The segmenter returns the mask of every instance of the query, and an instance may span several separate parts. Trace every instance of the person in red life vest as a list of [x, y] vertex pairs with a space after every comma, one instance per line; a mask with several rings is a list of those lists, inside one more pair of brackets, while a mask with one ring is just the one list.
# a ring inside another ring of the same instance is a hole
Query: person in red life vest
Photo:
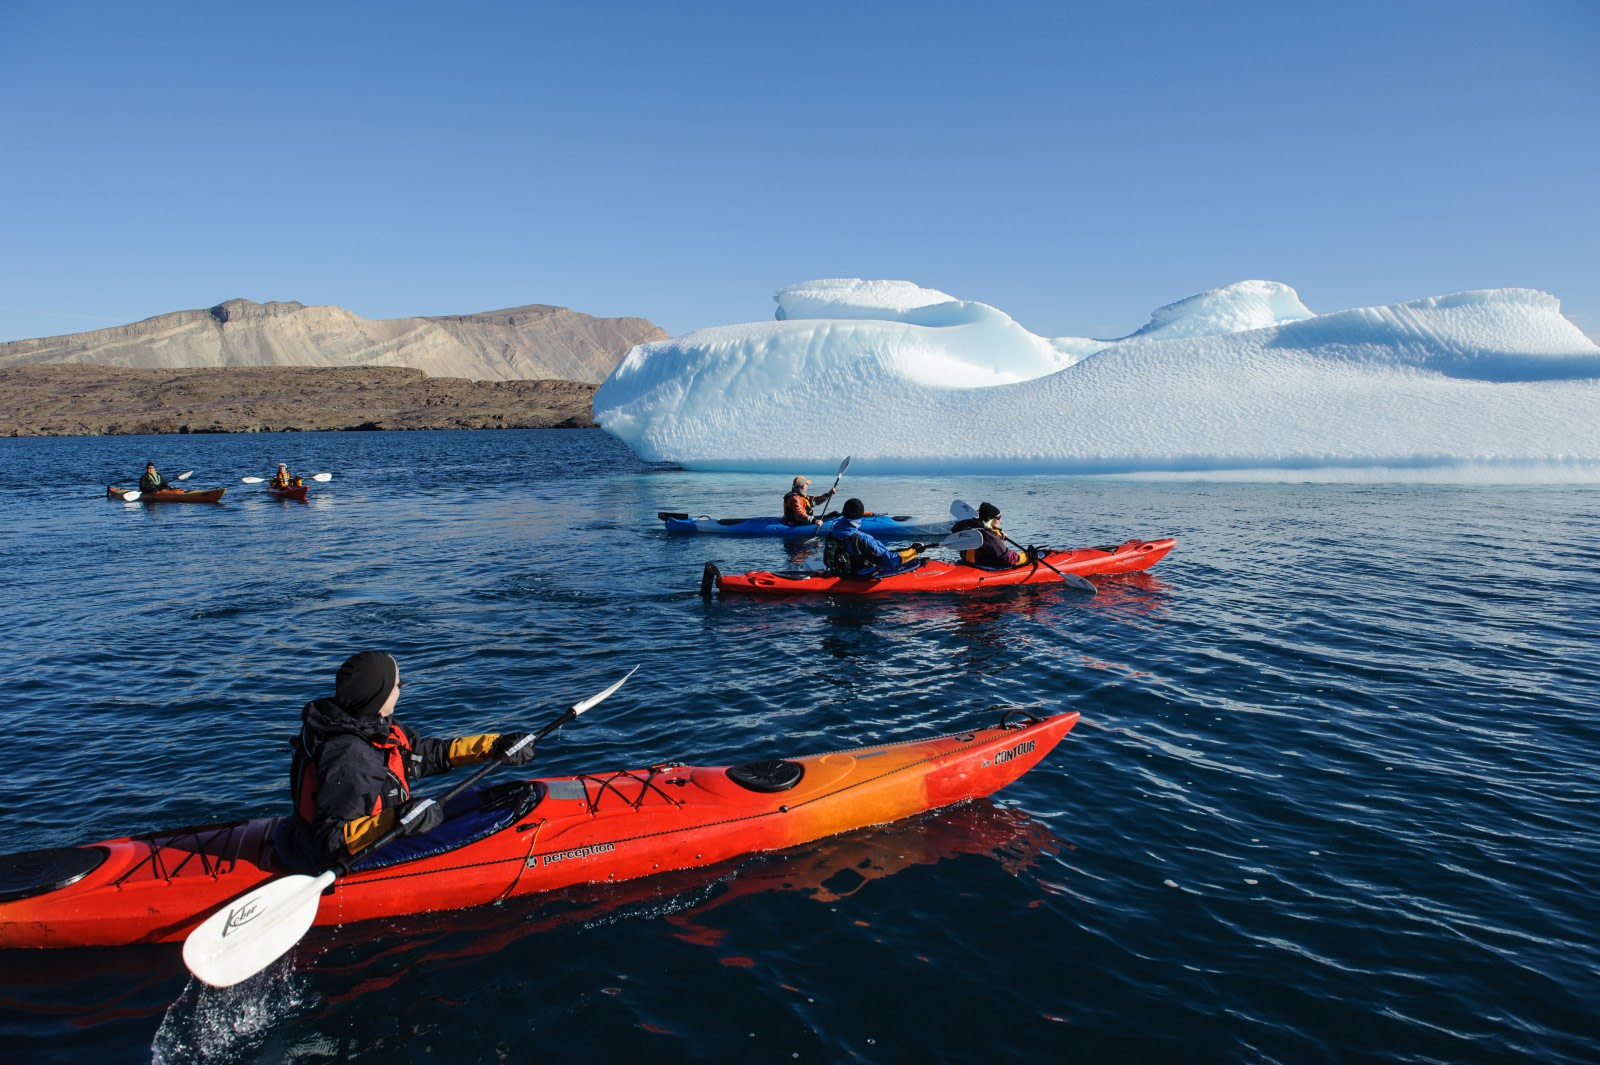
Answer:
[[509, 757], [504, 753], [527, 733], [479, 734], [448, 740], [424, 738], [391, 718], [402, 689], [398, 664], [390, 654], [366, 650], [347, 659], [336, 673], [334, 698], [311, 701], [302, 709], [302, 733], [296, 738], [291, 777], [294, 813], [282, 821], [276, 845], [281, 863], [292, 869], [324, 869], [352, 859], [417, 806], [425, 807], [403, 834], [416, 836], [437, 827], [444, 820], [441, 806], [410, 794], [414, 780], [503, 756], [508, 765], [523, 765], [533, 759], [533, 745]]
[[979, 547], [960, 552], [964, 561], [988, 568], [1004, 569], [1032, 563], [1037, 560], [1043, 549], [1029, 546], [1025, 553], [1011, 549], [1007, 544], [1001, 525], [1001, 512], [992, 504], [985, 502], [980, 504], [977, 517], [964, 519], [955, 523], [951, 530], [952, 534], [969, 529], [977, 529], [982, 533], [983, 542]]
[[805, 489], [810, 483], [809, 479], [801, 475], [793, 479], [791, 491], [784, 496], [784, 507], [783, 520], [785, 524], [792, 525], [816, 524], [821, 520], [813, 515], [813, 507], [830, 499], [834, 493], [831, 489], [827, 492], [817, 496], [806, 495]]

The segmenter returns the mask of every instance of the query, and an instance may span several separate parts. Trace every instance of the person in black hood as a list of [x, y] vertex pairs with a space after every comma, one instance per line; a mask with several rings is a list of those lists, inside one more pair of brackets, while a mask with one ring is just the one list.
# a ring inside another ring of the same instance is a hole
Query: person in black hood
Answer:
[[[294, 813], [283, 820], [277, 842], [280, 861], [289, 868], [318, 871], [353, 858], [424, 800], [410, 796], [413, 780], [500, 757], [513, 766], [526, 764], [535, 754], [532, 744], [510, 757], [505, 752], [525, 737], [526, 733], [480, 734], [445, 740], [419, 737], [412, 729], [391, 719], [402, 685], [396, 660], [385, 652], [364, 651], [346, 660], [336, 673], [334, 697], [310, 701], [302, 711], [302, 732], [293, 742], [295, 753], [290, 774]], [[417, 835], [437, 827], [443, 818], [441, 807], [432, 803], [413, 821], [404, 834]]]

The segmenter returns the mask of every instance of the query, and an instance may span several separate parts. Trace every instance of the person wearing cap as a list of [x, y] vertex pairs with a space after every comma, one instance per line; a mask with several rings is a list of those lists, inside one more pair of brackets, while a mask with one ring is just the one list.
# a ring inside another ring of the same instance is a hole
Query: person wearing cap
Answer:
[[859, 521], [866, 513], [861, 499], [851, 498], [844, 503], [841, 517], [830, 530], [824, 540], [824, 561], [829, 571], [837, 576], [860, 579], [883, 577], [902, 570], [927, 548], [926, 544], [916, 543], [905, 549], [892, 550], [859, 528]]
[[810, 485], [810, 480], [802, 475], [794, 477], [790, 492], [784, 496], [783, 523], [790, 525], [800, 525], [815, 524], [821, 520], [813, 516], [813, 506], [828, 500], [835, 494], [832, 490], [817, 496], [806, 495], [805, 490]]
[[269, 482], [269, 487], [277, 488], [300, 487], [304, 482], [300, 477], [291, 475], [285, 463], [279, 463], [276, 472]]
[[347, 659], [336, 672], [334, 697], [314, 700], [302, 709], [302, 732], [292, 740], [291, 789], [295, 810], [282, 820], [275, 844], [282, 865], [295, 870], [322, 870], [353, 858], [419, 805], [424, 809], [403, 832], [415, 836], [437, 827], [444, 820], [441, 806], [410, 794], [414, 780], [500, 757], [511, 765], [525, 765], [535, 754], [531, 743], [512, 756], [506, 751], [528, 735], [523, 733], [469, 735], [449, 740], [423, 738], [391, 717], [402, 690], [398, 664], [390, 654], [366, 650]]
[[[1015, 567], [1029, 562], [1029, 556], [1010, 548], [1006, 542], [1001, 526], [1002, 514], [992, 503], [982, 502], [979, 508], [977, 517], [964, 519], [955, 523], [951, 530], [952, 534], [969, 529], [978, 529], [982, 535], [982, 543], [978, 547], [960, 552], [963, 560], [969, 563], [989, 568], [1003, 569]], [[1036, 549], [1030, 549], [1030, 553], [1036, 553]]]
[[173, 486], [159, 473], [153, 460], [147, 462], [145, 472], [141, 477], [138, 484], [138, 490], [142, 493], [148, 493], [172, 488]]

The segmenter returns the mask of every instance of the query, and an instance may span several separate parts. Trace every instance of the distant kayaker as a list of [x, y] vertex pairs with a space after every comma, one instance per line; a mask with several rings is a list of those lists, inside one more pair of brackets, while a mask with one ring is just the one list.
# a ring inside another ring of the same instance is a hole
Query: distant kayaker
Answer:
[[[347, 659], [336, 673], [334, 697], [310, 702], [302, 709], [302, 733], [292, 741], [291, 789], [295, 804], [293, 815], [283, 819], [275, 844], [283, 864], [290, 869], [322, 871], [359, 853], [425, 799], [411, 797], [412, 781], [498, 757], [525, 737], [526, 733], [482, 734], [447, 740], [418, 737], [413, 730], [391, 719], [401, 688], [398, 663], [389, 653], [366, 650]], [[442, 809], [429, 804], [403, 834], [415, 835], [432, 830], [443, 821]], [[514, 766], [533, 760], [534, 748], [531, 744], [505, 761]]]
[[138, 489], [141, 493], [149, 493], [172, 488], [171, 484], [159, 473], [153, 460], [148, 462], [144, 474], [139, 480]]
[[784, 524], [793, 525], [815, 524], [820, 520], [814, 516], [813, 507], [830, 499], [835, 493], [832, 489], [818, 496], [806, 495], [805, 490], [811, 482], [803, 474], [794, 478], [790, 492], [784, 496]]
[[841, 517], [824, 538], [824, 561], [829, 571], [837, 576], [855, 578], [872, 578], [886, 576], [904, 569], [916, 556], [926, 550], [926, 545], [916, 543], [905, 549], [892, 550], [859, 528], [859, 520], [867, 514], [860, 498], [850, 498], [844, 503]]
[[285, 463], [279, 463], [276, 474], [269, 480], [269, 487], [281, 489], [292, 487], [299, 487], [303, 485], [303, 481], [300, 477], [291, 475]]
[[963, 560], [969, 563], [990, 568], [1011, 568], [1028, 563], [1038, 557], [1039, 548], [1029, 547], [1026, 553], [1017, 551], [1009, 547], [1001, 527], [1002, 515], [998, 508], [991, 503], [982, 502], [978, 510], [978, 517], [970, 517], [957, 522], [951, 528], [952, 534], [971, 529], [978, 529], [982, 535], [982, 543], [979, 547], [961, 552]]

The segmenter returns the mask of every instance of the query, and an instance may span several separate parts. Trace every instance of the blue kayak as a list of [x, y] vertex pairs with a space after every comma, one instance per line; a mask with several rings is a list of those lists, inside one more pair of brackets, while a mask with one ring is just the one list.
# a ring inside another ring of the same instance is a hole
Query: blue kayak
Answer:
[[[669, 533], [704, 533], [735, 536], [805, 538], [818, 533], [816, 524], [792, 525], [784, 523], [781, 517], [715, 518], [704, 516], [692, 518], [687, 513], [657, 512]], [[947, 518], [873, 514], [860, 519], [860, 529], [875, 537], [908, 537], [933, 536], [948, 533], [952, 522]], [[838, 519], [837, 514], [822, 523], [821, 532], [829, 531]]]

